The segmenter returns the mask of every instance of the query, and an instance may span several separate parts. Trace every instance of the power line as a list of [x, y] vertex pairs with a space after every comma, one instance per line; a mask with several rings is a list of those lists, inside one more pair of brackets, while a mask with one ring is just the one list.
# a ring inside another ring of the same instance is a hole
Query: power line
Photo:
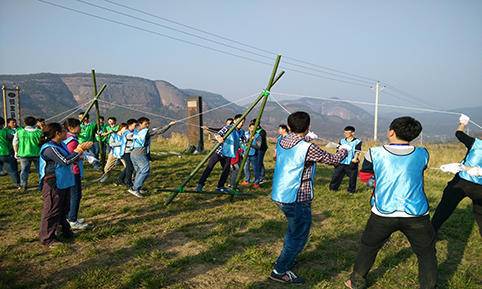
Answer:
[[[221, 39], [249, 48], [268, 54], [273, 55], [277, 55], [278, 53], [264, 49], [224, 36], [189, 25], [163, 17], [150, 13], [146, 11], [122, 4], [109, 0], [102, 0], [105, 2], [133, 11], [165, 21], [174, 24], [199, 32]], [[284, 59], [290, 59], [294, 61], [302, 63], [323, 69], [348, 75], [370, 81], [376, 81], [375, 79], [364, 76], [358, 74], [350, 73], [339, 70], [332, 68], [316, 64], [303, 60], [287, 56], [285, 56]]]
[[[39, 2], [74, 12], [98, 19], [120, 25], [152, 34], [181, 42], [213, 51], [227, 55], [239, 58], [253, 62], [262, 64], [272, 66], [272, 64], [267, 62], [261, 61], [253, 58], [212, 47], [176, 37], [158, 32], [134, 25], [112, 19], [87, 12], [55, 3], [43, 0], [36, 0]], [[327, 77], [312, 73], [306, 72], [291, 68], [287, 68], [285, 65], [284, 69], [290, 71], [325, 79], [332, 80], [348, 84], [366, 87], [368, 87], [359, 83]]]
[[[94, 7], [120, 15], [144, 22], [150, 24], [154, 25], [177, 32], [193, 37], [233, 49], [246, 53], [270, 60], [271, 60], [271, 57], [245, 49], [241, 48], [222, 42], [218, 41], [195, 34], [166, 25], [155, 22], [138, 17], [103, 6], [91, 3], [87, 1], [81, 0], [74, 0], [76, 1]], [[286, 64], [313, 71], [347, 79], [358, 82], [365, 83], [371, 83], [367, 81], [355, 78], [321, 70], [292, 62], [284, 61], [285, 65]]]

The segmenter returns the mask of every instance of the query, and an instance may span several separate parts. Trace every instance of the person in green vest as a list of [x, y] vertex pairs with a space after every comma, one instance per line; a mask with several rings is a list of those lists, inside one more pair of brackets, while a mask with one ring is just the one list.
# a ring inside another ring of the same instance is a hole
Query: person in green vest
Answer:
[[120, 127], [117, 123], [117, 119], [116, 118], [111, 116], [107, 120], [107, 124], [104, 125], [101, 132], [100, 137], [102, 142], [103, 142], [106, 155], [110, 152], [109, 140], [110, 136], [112, 133], [116, 133], [118, 132]]
[[[94, 144], [89, 151], [98, 159], [99, 150], [98, 143], [96, 139], [97, 125], [95, 122], [90, 122], [89, 114], [86, 114], [82, 111], [79, 115], [79, 119], [81, 122], [81, 128], [80, 132], [78, 136], [78, 140], [79, 144], [86, 142], [93, 142]], [[93, 163], [94, 169], [99, 170], [100, 168], [100, 161], [94, 161]]]
[[40, 142], [42, 138], [43, 133], [40, 129], [36, 127], [37, 119], [31, 116], [29, 116], [24, 119], [25, 127], [23, 128], [18, 128], [14, 135], [13, 142], [13, 146], [15, 159], [19, 159], [21, 167], [20, 178], [20, 185], [24, 192], [27, 190], [28, 184], [28, 179], [30, 172], [31, 164], [34, 163], [36, 169], [38, 172], [38, 161], [40, 150]]
[[10, 176], [13, 182], [16, 186], [20, 188], [18, 171], [17, 166], [17, 161], [13, 158], [12, 153], [13, 149], [12, 146], [13, 135], [9, 132], [9, 128], [5, 127], [5, 119], [0, 116], [0, 164], [6, 171]]

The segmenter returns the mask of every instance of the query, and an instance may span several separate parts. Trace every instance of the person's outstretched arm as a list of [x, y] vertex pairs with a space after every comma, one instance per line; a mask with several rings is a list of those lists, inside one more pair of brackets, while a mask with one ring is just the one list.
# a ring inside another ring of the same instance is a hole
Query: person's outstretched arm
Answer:
[[330, 165], [334, 165], [338, 164], [346, 157], [347, 153], [348, 153], [346, 149], [342, 148], [340, 149], [334, 154], [327, 152], [322, 149], [315, 144], [311, 144], [308, 150], [307, 156], [305, 160], [310, 161], [318, 162]]
[[169, 124], [163, 127], [157, 129], [153, 129], [150, 133], [151, 136], [159, 135], [164, 133], [168, 130], [174, 125], [176, 124], [176, 121], [171, 121]]

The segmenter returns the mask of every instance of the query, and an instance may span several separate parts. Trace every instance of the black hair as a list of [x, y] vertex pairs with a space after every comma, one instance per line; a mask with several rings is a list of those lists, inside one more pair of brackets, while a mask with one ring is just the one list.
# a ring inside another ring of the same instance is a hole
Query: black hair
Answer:
[[226, 122], [230, 121], [233, 122], [234, 120], [234, 119], [230, 117], [231, 118], [227, 118], [226, 121]]
[[14, 118], [7, 118], [6, 122], [7, 124], [12, 121], [15, 121], [16, 123], [16, 119]]
[[249, 126], [253, 125], [253, 127], [256, 123], [255, 120], [251, 120], [249, 124]]
[[288, 126], [284, 124], [280, 124], [279, 127], [279, 128], [283, 129], [287, 131], [289, 131]]
[[234, 116], [234, 120], [239, 119], [242, 117], [242, 114], [237, 114]]
[[29, 116], [25, 118], [24, 121], [25, 125], [28, 126], [35, 126], [37, 121], [36, 118], [32, 117], [33, 116]]
[[351, 126], [346, 126], [344, 129], [344, 131], [348, 131], [355, 132], [355, 127]]
[[99, 116], [99, 120], [105, 120], [104, 116]]
[[118, 122], [117, 121], [116, 117], [111, 116], [107, 118], [109, 119], [107, 120], [113, 120], [114, 122]]
[[2, 128], [5, 124], [5, 119], [2, 117], [0, 117], [0, 128]]
[[43, 118], [37, 118], [37, 120], [36, 118], [37, 122], [45, 122], [45, 119]]
[[127, 125], [129, 126], [135, 123], [137, 123], [139, 122], [135, 119], [130, 119], [127, 121]]
[[119, 126], [119, 130], [123, 128], [127, 128], [128, 126], [128, 124], [126, 123], [121, 123]]
[[394, 131], [398, 139], [410, 142], [411, 141], [418, 137], [422, 130], [422, 126], [420, 122], [412, 117], [408, 116], [403, 116], [405, 117], [400, 117], [393, 120], [390, 125], [389, 129]]
[[302, 133], [307, 131], [310, 125], [310, 115], [307, 113], [303, 111], [298, 111], [293, 113], [288, 116], [288, 125], [290, 129], [293, 133]]
[[67, 118], [69, 119], [65, 120], [64, 124], [63, 124], [66, 129], [71, 128], [79, 127], [81, 124], [80, 120], [73, 118]]
[[56, 133], [61, 133], [63, 130], [63, 128], [60, 123], [48, 123], [46, 127], [44, 133], [45, 138], [49, 139], [47, 140], [53, 139], [56, 135]]
[[79, 113], [79, 115], [82, 115], [84, 119], [90, 120], [89, 114], [87, 113], [86, 115], [86, 113], [82, 111], [82, 112]]
[[145, 122], [149, 122], [150, 120], [149, 118], [145, 117], [141, 117], [136, 121], [140, 124]]

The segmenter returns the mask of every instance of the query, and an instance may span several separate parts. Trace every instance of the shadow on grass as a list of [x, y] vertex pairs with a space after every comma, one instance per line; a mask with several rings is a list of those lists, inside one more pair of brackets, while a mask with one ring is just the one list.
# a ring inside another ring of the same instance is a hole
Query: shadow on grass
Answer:
[[465, 248], [472, 232], [474, 224], [474, 218], [472, 208], [471, 206], [464, 209], [456, 209], [449, 219], [445, 223], [441, 228], [439, 232], [440, 238], [447, 240], [447, 258], [443, 263], [439, 263], [438, 270], [439, 268], [439, 281], [438, 283], [441, 289], [450, 288], [450, 281], [454, 276], [460, 263], [463, 259]]

